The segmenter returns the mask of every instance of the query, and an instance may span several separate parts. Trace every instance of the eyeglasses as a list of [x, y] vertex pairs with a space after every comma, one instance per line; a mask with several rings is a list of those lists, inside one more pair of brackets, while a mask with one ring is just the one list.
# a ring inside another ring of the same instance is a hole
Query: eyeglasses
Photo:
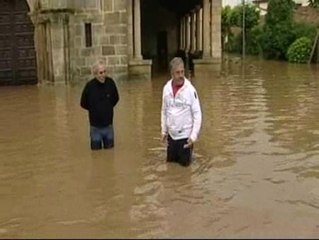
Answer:
[[105, 69], [104, 71], [100, 71], [99, 74], [101, 74], [106, 73]]

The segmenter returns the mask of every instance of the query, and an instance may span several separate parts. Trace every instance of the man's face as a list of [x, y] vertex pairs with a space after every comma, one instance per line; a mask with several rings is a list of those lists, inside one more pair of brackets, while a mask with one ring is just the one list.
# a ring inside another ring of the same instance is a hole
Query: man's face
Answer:
[[103, 66], [98, 66], [97, 70], [96, 77], [99, 81], [103, 82], [105, 81], [106, 73], [106, 68]]
[[173, 80], [177, 83], [182, 83], [184, 80], [184, 65], [182, 64], [180, 64], [176, 66], [172, 71], [172, 76]]

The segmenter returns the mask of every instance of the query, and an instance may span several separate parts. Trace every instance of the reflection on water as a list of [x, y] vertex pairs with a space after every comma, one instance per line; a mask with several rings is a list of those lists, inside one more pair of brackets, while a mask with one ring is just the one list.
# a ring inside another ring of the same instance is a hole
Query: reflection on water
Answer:
[[189, 168], [165, 162], [165, 148], [160, 143], [160, 118], [161, 90], [167, 76], [160, 76], [148, 81], [117, 82], [121, 99], [115, 111], [115, 149], [91, 152], [89, 148], [87, 115], [79, 106], [79, 99], [83, 85], [73, 86], [28, 86], [0, 88], [1, 99], [0, 150], [0, 238], [28, 238], [32, 237], [51, 238], [66, 237], [70, 238], [153, 237], [250, 237], [319, 237], [319, 162], [319, 94], [318, 69], [316, 65], [309, 66], [248, 59], [245, 65], [239, 62], [228, 61], [223, 63], [221, 72], [207, 71], [196, 72], [192, 80], [199, 93], [203, 112], [203, 125], [199, 142], [195, 145], [194, 162]]

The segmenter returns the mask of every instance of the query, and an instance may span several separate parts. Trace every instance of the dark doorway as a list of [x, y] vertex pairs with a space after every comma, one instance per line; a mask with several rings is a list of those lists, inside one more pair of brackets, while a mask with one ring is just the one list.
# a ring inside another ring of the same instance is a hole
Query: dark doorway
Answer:
[[0, 68], [0, 85], [12, 85], [33, 84], [37, 84], [36, 63], [36, 57], [34, 45], [34, 27], [28, 14], [29, 10], [26, 0], [0, 0]]
[[157, 35], [157, 52], [158, 60], [159, 70], [162, 70], [167, 69], [168, 48], [167, 47], [167, 32], [165, 31], [160, 31]]

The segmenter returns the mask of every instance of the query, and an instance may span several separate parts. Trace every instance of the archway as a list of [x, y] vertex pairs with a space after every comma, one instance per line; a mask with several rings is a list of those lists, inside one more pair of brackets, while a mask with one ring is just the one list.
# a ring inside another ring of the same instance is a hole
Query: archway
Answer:
[[168, 63], [171, 58], [178, 55], [181, 47], [180, 44], [180, 20], [182, 16], [189, 12], [197, 6], [202, 4], [202, 0], [187, 0], [189, 1], [181, 0], [141, 0], [142, 34], [142, 56], [147, 59], [152, 59], [153, 66], [153, 70], [157, 72], [167, 71]]
[[0, 85], [13, 85], [36, 84], [37, 82], [36, 55], [34, 43], [34, 27], [29, 16], [28, 17], [29, 7], [26, 0], [0, 0], [0, 57]]

